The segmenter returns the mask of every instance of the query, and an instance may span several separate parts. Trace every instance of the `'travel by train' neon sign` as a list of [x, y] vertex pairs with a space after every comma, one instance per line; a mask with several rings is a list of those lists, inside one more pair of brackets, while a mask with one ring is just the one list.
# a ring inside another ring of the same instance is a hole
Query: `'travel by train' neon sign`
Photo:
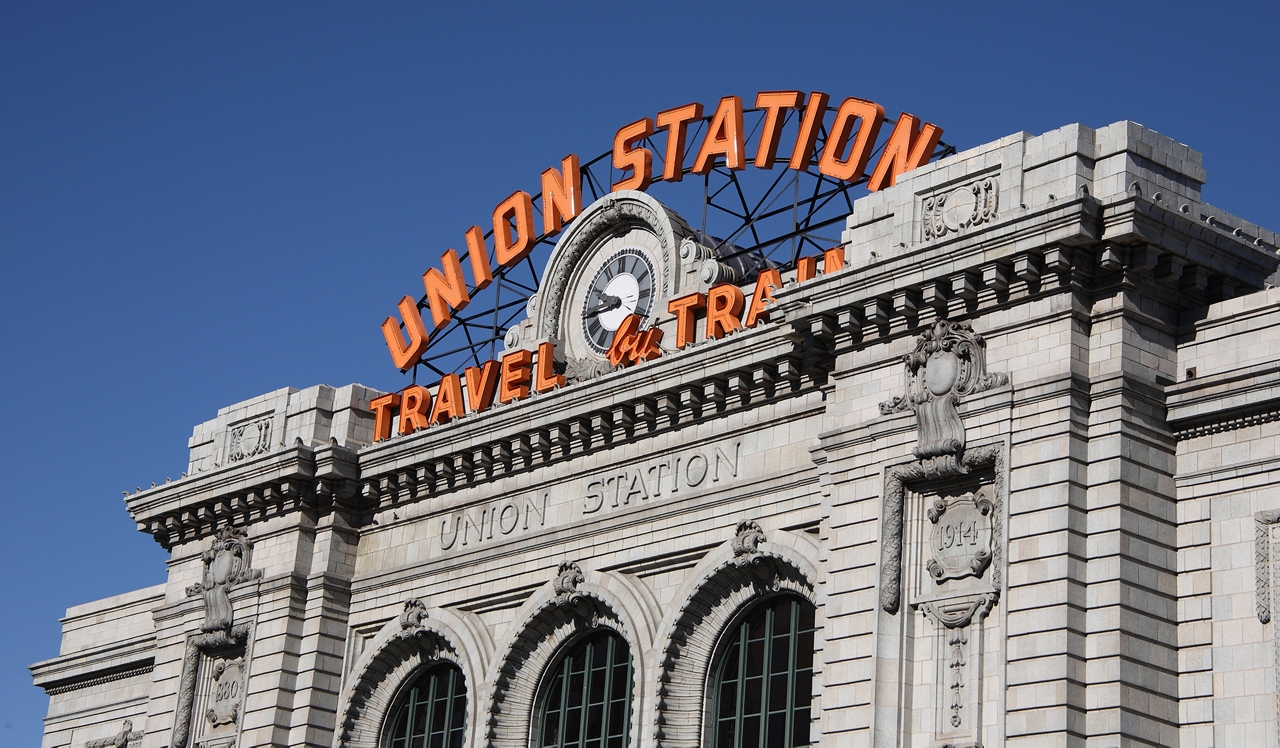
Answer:
[[[620, 127], [614, 138], [612, 162], [625, 175], [611, 185], [611, 190], [646, 190], [655, 181], [678, 182], [684, 177], [690, 123], [708, 121], [689, 173], [705, 174], [718, 166], [736, 171], [751, 166], [769, 171], [778, 163], [785, 117], [794, 111], [800, 119], [785, 167], [804, 172], [815, 166], [825, 177], [851, 183], [864, 178], [886, 114], [877, 103], [851, 96], [842, 101], [826, 130], [825, 144], [814, 163], [816, 145], [830, 99], [823, 92], [767, 91], [756, 94], [755, 110], [763, 114], [754, 154], [748, 155], [740, 96], [724, 96], [708, 118], [699, 102], [669, 109]], [[578, 156], [571, 154], [541, 174], [541, 226], [535, 226], [533, 195], [519, 189], [498, 204], [492, 214], [492, 260], [482, 227], [474, 224], [464, 233], [470, 278], [465, 277], [459, 253], [450, 247], [442, 254], [438, 268], [429, 268], [422, 276], [431, 330], [412, 296], [404, 296], [398, 303], [400, 321], [389, 315], [380, 325], [395, 367], [406, 372], [421, 360], [432, 334], [447, 327], [455, 314], [468, 306], [474, 294], [492, 284], [496, 272], [519, 265], [541, 239], [556, 235], [582, 211], [582, 173]], [[399, 429], [404, 434], [487, 408], [495, 401], [506, 403], [561, 386], [565, 378], [554, 371], [551, 343], [543, 343], [536, 354], [522, 349], [465, 370], [468, 394], [464, 401], [460, 376], [444, 374], [434, 393], [417, 384], [374, 400], [376, 440], [390, 438], [393, 410], [401, 414]], [[717, 323], [707, 325], [707, 335], [716, 337], [767, 318], [764, 309], [782, 282], [775, 269], [761, 272], [750, 305], [745, 304], [741, 290], [729, 283], [714, 287], [707, 293], [672, 299], [670, 312], [677, 316], [677, 348], [688, 344], [695, 311], [716, 315]], [[900, 174], [928, 163], [944, 131], [908, 113], [900, 114], [866, 183], [871, 192], [892, 186]], [[616, 366], [656, 357], [656, 335], [639, 329], [636, 321], [610, 353]], [[643, 144], [658, 132], [666, 134], [661, 170], [655, 171], [654, 152]], [[806, 257], [798, 264], [796, 281], [802, 282], [816, 275], [816, 258]], [[844, 252], [838, 248], [826, 250], [825, 269], [842, 265]]]

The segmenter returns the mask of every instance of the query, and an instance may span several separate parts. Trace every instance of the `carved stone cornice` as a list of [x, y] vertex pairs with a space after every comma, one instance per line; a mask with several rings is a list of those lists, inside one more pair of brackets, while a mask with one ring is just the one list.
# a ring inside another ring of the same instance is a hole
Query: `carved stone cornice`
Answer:
[[147, 489], [126, 497], [126, 506], [141, 531], [148, 532], [167, 550], [178, 544], [211, 536], [224, 527], [299, 510], [305, 507], [353, 509], [348, 500], [355, 496], [358, 461], [354, 451], [333, 443], [311, 448], [298, 441], [294, 445]]
[[128, 677], [133, 674], [150, 671], [154, 664], [155, 634], [151, 634], [42, 661], [29, 666], [34, 684], [48, 693], [69, 691], [103, 682], [109, 682]]
[[[647, 384], [628, 400], [617, 400], [617, 377], [632, 376], [642, 370], [630, 369], [532, 397], [510, 406], [496, 406], [478, 416], [469, 416], [404, 437], [389, 439], [362, 450], [360, 492], [366, 506], [384, 509], [528, 471], [611, 446], [619, 439], [637, 439], [679, 428], [697, 420], [723, 417], [726, 413], [755, 407], [815, 389], [815, 381], [802, 375], [796, 356], [796, 346], [779, 327], [770, 324], [734, 335], [713, 345], [700, 345], [647, 362], [642, 369]], [[692, 369], [708, 373], [702, 379], [690, 381], [688, 374]]]

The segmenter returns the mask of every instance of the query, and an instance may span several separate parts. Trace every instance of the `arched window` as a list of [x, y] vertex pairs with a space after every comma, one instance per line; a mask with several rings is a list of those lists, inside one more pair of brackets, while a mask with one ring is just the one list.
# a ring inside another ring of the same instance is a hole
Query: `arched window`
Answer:
[[602, 632], [579, 642], [563, 655], [550, 670], [541, 700], [540, 718], [537, 728], [537, 745], [541, 748], [624, 748], [629, 744], [632, 686], [632, 667], [628, 644], [613, 632]]
[[809, 736], [815, 615], [814, 607], [805, 600], [789, 596], [775, 599], [756, 608], [735, 628], [728, 632], [715, 668], [712, 686], [712, 745], [716, 748], [793, 748], [810, 745]]
[[464, 739], [466, 702], [464, 677], [460, 670], [452, 664], [441, 664], [429, 669], [417, 679], [402, 700], [390, 724], [392, 728], [382, 743], [385, 748], [462, 748]]

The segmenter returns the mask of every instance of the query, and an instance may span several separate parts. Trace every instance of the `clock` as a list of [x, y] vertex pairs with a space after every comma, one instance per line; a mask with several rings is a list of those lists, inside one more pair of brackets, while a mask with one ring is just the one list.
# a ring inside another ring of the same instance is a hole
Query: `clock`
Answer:
[[653, 306], [656, 275], [653, 263], [646, 251], [638, 246], [624, 246], [608, 255], [589, 283], [582, 304], [580, 319], [581, 331], [588, 346], [597, 354], [605, 354], [612, 342], [613, 334], [628, 315], [637, 314], [647, 321]]
[[641, 328], [670, 326], [674, 323], [667, 310], [670, 299], [703, 288], [698, 276], [707, 250], [697, 248], [697, 234], [679, 216], [646, 193], [626, 190], [608, 194], [582, 210], [559, 238], [551, 252], [537, 290], [526, 302], [527, 318], [508, 328], [504, 341], [507, 350], [533, 350], [543, 342], [553, 341], [567, 381], [581, 382], [606, 374], [615, 369], [606, 356], [617, 331], [630, 314], [639, 315]]

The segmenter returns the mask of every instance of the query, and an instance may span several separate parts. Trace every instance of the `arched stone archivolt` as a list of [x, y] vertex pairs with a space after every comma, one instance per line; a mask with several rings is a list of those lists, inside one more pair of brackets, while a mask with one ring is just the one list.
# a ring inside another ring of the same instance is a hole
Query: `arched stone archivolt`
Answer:
[[536, 592], [518, 611], [508, 635], [500, 640], [486, 695], [490, 697], [486, 736], [481, 743], [488, 748], [527, 748], [540, 688], [549, 668], [562, 650], [582, 638], [606, 629], [618, 633], [629, 647], [633, 665], [632, 735], [639, 726], [645, 701], [643, 684], [648, 682], [647, 654], [651, 652], [658, 607], [652, 593], [639, 582], [617, 574], [583, 571], [575, 564], [562, 564], [556, 579]]
[[[819, 571], [822, 547], [804, 535], [783, 531], [764, 533], [758, 525], [743, 522], [734, 539], [702, 559], [673, 600], [674, 608], [659, 627], [655, 650], [657, 685], [651, 740], [662, 746], [695, 748], [703, 744], [710, 668], [722, 635], [757, 603], [782, 594], [795, 594], [809, 601], [818, 610], [817, 627], [823, 628]], [[819, 691], [820, 669], [815, 661], [815, 691]]]
[[477, 726], [483, 726], [485, 712], [476, 687], [482, 680], [492, 659], [493, 643], [483, 625], [466, 614], [437, 608], [429, 610], [420, 599], [407, 600], [402, 614], [388, 622], [378, 633], [351, 669], [352, 676], [339, 697], [335, 744], [339, 748], [378, 748], [390, 711], [399, 697], [413, 682], [421, 671], [443, 662], [453, 663], [461, 670], [467, 687], [467, 744], [474, 744]]

